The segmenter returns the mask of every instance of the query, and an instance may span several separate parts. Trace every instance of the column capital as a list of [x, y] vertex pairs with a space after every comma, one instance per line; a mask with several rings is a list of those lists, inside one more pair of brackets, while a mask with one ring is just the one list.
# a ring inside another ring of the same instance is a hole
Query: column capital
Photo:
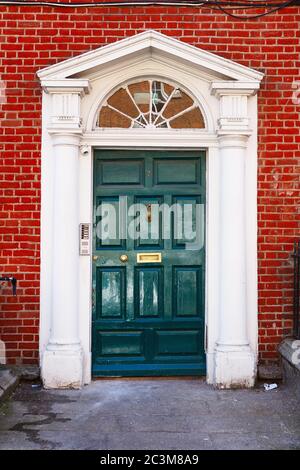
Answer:
[[218, 134], [240, 134], [251, 135], [250, 122], [248, 115], [248, 97], [255, 95], [259, 87], [259, 82], [223, 81], [225, 82], [213, 82], [211, 85], [211, 93], [219, 99], [219, 116], [218, 123], [219, 127]]
[[90, 85], [88, 80], [74, 79], [64, 79], [60, 80], [46, 80], [42, 81], [42, 85], [44, 92], [50, 95], [51, 99], [51, 115], [48, 127], [49, 132], [53, 131], [57, 132], [60, 130], [76, 132], [81, 129], [81, 100], [90, 90]]

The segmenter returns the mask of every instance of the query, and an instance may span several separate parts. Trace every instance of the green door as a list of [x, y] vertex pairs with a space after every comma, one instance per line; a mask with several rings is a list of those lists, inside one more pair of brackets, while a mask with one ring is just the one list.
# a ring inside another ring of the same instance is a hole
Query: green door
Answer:
[[140, 376], [201, 375], [205, 374], [204, 329], [204, 290], [205, 258], [204, 241], [205, 169], [205, 151], [138, 151], [96, 150], [94, 157], [94, 208], [93, 273], [92, 370], [94, 376]]

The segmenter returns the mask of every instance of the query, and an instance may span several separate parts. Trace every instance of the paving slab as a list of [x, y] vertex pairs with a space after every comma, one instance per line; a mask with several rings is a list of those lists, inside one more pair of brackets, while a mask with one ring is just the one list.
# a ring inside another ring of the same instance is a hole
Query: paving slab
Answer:
[[262, 384], [251, 390], [221, 391], [207, 385], [203, 379], [155, 379], [147, 378], [143, 380], [137, 379], [112, 379], [98, 380], [80, 390], [45, 390], [37, 384], [21, 383], [10, 399], [0, 407], [0, 449], [62, 449], [131, 450], [139, 449], [152, 450], [264, 449], [300, 449], [300, 405], [299, 398], [282, 384], [277, 389], [269, 392], [264, 391]]

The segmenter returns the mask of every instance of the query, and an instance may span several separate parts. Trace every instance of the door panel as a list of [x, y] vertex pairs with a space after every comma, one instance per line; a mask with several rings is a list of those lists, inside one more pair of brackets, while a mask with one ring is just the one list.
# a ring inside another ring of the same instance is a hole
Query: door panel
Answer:
[[125, 159], [119, 159], [116, 167], [116, 160], [101, 160], [99, 163], [99, 173], [97, 173], [97, 183], [104, 185], [114, 186], [137, 185], [142, 185], [144, 182], [144, 160], [134, 159], [135, 160]]
[[135, 302], [135, 314], [136, 318], [141, 317], [157, 317], [161, 316], [163, 319], [164, 311], [163, 298], [164, 284], [163, 267], [137, 267], [135, 270], [134, 294]]
[[97, 308], [97, 318], [125, 318], [126, 301], [125, 282], [125, 268], [121, 267], [122, 268], [97, 268]]
[[143, 331], [120, 331], [114, 330], [112, 331], [107, 331], [99, 332], [99, 351], [102, 356], [110, 356], [111, 358], [121, 356], [119, 357], [128, 356], [143, 356]]
[[190, 355], [194, 355], [198, 356], [201, 344], [199, 336], [199, 331], [176, 331], [172, 330], [170, 331], [157, 331], [157, 356], [171, 356], [173, 355], [177, 356]]
[[[138, 222], [140, 230], [140, 234], [135, 241], [135, 249], [143, 250], [148, 248], [152, 249], [162, 250], [164, 247], [164, 243], [162, 231], [162, 214], [159, 214], [156, 208], [157, 205], [161, 205], [164, 201], [163, 197], [158, 196], [154, 197], [138, 196], [134, 198], [134, 203], [141, 206], [142, 212], [141, 216]], [[151, 218], [151, 224], [147, 221]]]
[[100, 219], [104, 218], [108, 219], [112, 216], [115, 211], [116, 215], [116, 222], [115, 226], [108, 227], [110, 231], [106, 230], [106, 225], [103, 225], [103, 231], [101, 225], [98, 225], [98, 229], [94, 235], [96, 239], [96, 250], [109, 249], [107, 250], [116, 249], [114, 250], [126, 249], [126, 243], [125, 239], [120, 238], [120, 234], [122, 233], [121, 226], [126, 221], [122, 221], [120, 211], [121, 211], [120, 202], [120, 196], [105, 197], [101, 197], [97, 196], [95, 201], [97, 209], [96, 219]]
[[187, 185], [200, 183], [200, 178], [199, 163], [198, 159], [193, 159], [186, 157], [188, 158], [164, 159], [154, 159], [154, 185]]
[[[94, 170], [94, 212], [93, 271], [93, 318], [92, 351], [94, 376], [175, 375], [201, 375], [205, 373], [204, 332], [204, 263], [205, 257], [204, 244], [196, 250], [186, 250], [186, 243], [195, 242], [197, 206], [205, 203], [205, 153], [197, 151], [106, 151], [95, 151]], [[156, 261], [150, 263], [148, 255], [140, 263], [137, 257], [140, 253], [152, 255]], [[111, 224], [113, 212], [116, 216], [115, 224]], [[121, 261], [120, 255], [126, 255], [127, 261]], [[135, 214], [131, 211], [133, 203], [136, 208]], [[202, 230], [205, 221], [201, 218]], [[175, 203], [178, 210], [172, 210]], [[134, 237], [127, 236], [129, 231]]]
[[190, 317], [188, 316], [197, 317], [195, 316], [201, 317], [202, 304], [201, 299], [201, 288], [202, 284], [201, 273], [201, 268], [192, 266], [178, 266], [173, 268], [173, 294], [174, 306], [173, 308], [174, 316], [181, 317]]

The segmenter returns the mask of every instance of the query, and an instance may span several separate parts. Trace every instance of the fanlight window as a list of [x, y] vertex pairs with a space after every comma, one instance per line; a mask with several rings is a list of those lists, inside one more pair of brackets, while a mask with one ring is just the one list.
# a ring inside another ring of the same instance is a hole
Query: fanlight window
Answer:
[[160, 81], [152, 80], [146, 80], [128, 84], [123, 86], [110, 96], [100, 110], [98, 121], [98, 126], [102, 128], [164, 128], [175, 129], [186, 128], [197, 129], [205, 127], [203, 116], [199, 108], [192, 97], [178, 87]]

